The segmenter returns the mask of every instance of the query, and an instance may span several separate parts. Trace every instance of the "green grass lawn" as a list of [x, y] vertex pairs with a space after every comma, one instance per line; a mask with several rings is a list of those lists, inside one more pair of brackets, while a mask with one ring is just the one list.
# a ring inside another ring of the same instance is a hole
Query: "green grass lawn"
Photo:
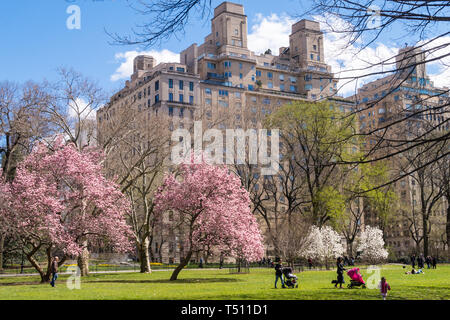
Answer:
[[[274, 289], [274, 269], [252, 269], [250, 274], [229, 274], [228, 269], [223, 270], [184, 270], [180, 273], [179, 280], [174, 282], [169, 281], [170, 272], [162, 271], [149, 274], [128, 273], [114, 274], [96, 274], [82, 279], [80, 290], [69, 290], [66, 286], [67, 275], [62, 275], [58, 280], [56, 288], [52, 288], [49, 284], [39, 284], [38, 277], [0, 278], [0, 300], [11, 299], [79, 299], [93, 300], [104, 299], [156, 299], [160, 300], [181, 299], [211, 299], [215, 300], [230, 299], [330, 299], [338, 300], [347, 299], [381, 299], [378, 289], [335, 289], [331, 282], [336, 276], [335, 271], [306, 271], [298, 274], [300, 285], [298, 289]], [[386, 277], [392, 288], [389, 294], [389, 299], [450, 299], [450, 265], [438, 265], [438, 269], [434, 270], [424, 269], [426, 274], [414, 275], [405, 275], [401, 265], [387, 265], [382, 268], [381, 275]], [[366, 270], [362, 268], [362, 274], [367, 282], [368, 276]], [[345, 281], [349, 283], [349, 278], [345, 275]]]

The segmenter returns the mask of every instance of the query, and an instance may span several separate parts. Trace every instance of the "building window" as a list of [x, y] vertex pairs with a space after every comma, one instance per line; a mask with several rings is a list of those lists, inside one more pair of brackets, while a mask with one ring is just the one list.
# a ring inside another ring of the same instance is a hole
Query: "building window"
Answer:
[[259, 77], [261, 77], [261, 71], [257, 70], [256, 72], [256, 76]]
[[169, 79], [169, 88], [173, 88], [173, 79]]
[[235, 92], [235, 97], [240, 99], [241, 97], [241, 93], [239, 92]]
[[169, 93], [169, 101], [173, 101], [173, 93]]
[[296, 91], [296, 86], [292, 85], [290, 85], [290, 91], [292, 92], [296, 92], [297, 90]]
[[190, 104], [194, 104], [194, 96], [189, 96], [189, 102]]
[[271, 89], [273, 88], [273, 83], [272, 82], [268, 82], [268, 88]]
[[314, 60], [314, 54], [310, 54], [310, 59], [313, 60]]
[[290, 77], [290, 82], [295, 83], [296, 83], [297, 79], [294, 77]]
[[273, 78], [273, 73], [272, 72], [268, 72], [267, 75], [268, 78], [271, 79]]
[[224, 107], [228, 107], [228, 102], [222, 100], [218, 100], [220, 101], [218, 102], [220, 106]]
[[179, 94], [179, 102], [184, 102], [184, 95], [183, 94]]
[[155, 104], [159, 102], [159, 94], [158, 94], [156, 95], [155, 96]]
[[155, 91], [158, 91], [159, 89], [159, 80], [155, 82]]
[[280, 84], [280, 90], [283, 91], [285, 90], [285, 85], [284, 84]]
[[184, 89], [184, 85], [183, 80], [180, 80], [179, 83], [179, 90], [183, 90]]
[[189, 84], [189, 90], [192, 91], [194, 90], [194, 84], [195, 83], [191, 82]]
[[205, 92], [207, 95], [211, 95], [211, 89], [209, 88], [205, 88]]
[[219, 95], [222, 96], [228, 96], [228, 91], [226, 90], [219, 90]]
[[[305, 84], [305, 85], [304, 89], [307, 90], [312, 90], [312, 84]], [[293, 87], [292, 85], [291, 88]], [[292, 92], [292, 89], [291, 90]]]
[[216, 69], [216, 64], [208, 62], [207, 65], [208, 68], [211, 69]]
[[281, 74], [279, 77], [280, 82], [281, 81], [284, 81], [284, 75]]
[[239, 68], [242, 69], [243, 69], [243, 64], [241, 63], [239, 63]]

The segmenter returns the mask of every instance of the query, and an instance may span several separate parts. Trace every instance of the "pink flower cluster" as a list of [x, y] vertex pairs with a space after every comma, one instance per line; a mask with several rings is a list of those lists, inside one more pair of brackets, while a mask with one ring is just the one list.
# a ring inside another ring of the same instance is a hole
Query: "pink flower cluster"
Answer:
[[215, 247], [228, 255], [243, 258], [249, 261], [256, 261], [263, 257], [264, 249], [258, 224], [250, 209], [250, 201], [248, 193], [241, 185], [241, 181], [226, 168], [213, 166], [203, 162], [197, 163], [193, 163], [180, 165], [177, 175], [169, 174], [165, 179], [164, 183], [155, 196], [155, 212], [159, 215], [172, 211], [177, 215], [180, 222], [179, 230], [183, 230], [184, 239], [182, 241], [186, 247], [194, 252], [200, 250], [206, 246]]
[[2, 186], [2, 201], [7, 204], [2, 211], [2, 215], [11, 233], [23, 240], [35, 245], [42, 244], [50, 244], [70, 255], [78, 255], [82, 249], [83, 242], [91, 240], [100, 241], [119, 252], [129, 251], [132, 247], [130, 240], [131, 233], [126, 221], [126, 214], [130, 208], [130, 204], [120, 191], [117, 185], [105, 178], [102, 174], [102, 169], [100, 162], [102, 154], [91, 149], [80, 152], [72, 145], [67, 145], [59, 138], [50, 148], [45, 145], [41, 144], [18, 166], [16, 177], [11, 184]]

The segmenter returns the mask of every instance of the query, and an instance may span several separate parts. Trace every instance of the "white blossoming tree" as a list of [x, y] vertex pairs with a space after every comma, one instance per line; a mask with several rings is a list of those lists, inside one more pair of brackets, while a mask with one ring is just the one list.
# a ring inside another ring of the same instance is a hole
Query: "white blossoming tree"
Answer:
[[343, 255], [344, 248], [341, 242], [341, 239], [338, 233], [329, 226], [325, 226], [321, 228], [316, 226], [312, 226], [309, 233], [306, 246], [302, 254], [303, 257], [308, 258], [315, 259], [320, 261], [325, 264], [328, 269], [330, 261], [331, 260]]
[[360, 257], [364, 260], [374, 264], [379, 263], [387, 259], [388, 255], [388, 251], [384, 247], [383, 233], [380, 229], [376, 227], [366, 226], [359, 236], [357, 240], [357, 251], [361, 253]]

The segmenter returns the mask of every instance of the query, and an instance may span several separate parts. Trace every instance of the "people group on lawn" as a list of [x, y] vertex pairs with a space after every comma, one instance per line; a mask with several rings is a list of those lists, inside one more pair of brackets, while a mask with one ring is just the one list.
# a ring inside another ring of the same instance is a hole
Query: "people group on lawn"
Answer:
[[[338, 285], [342, 290], [342, 284], [345, 283], [343, 274], [346, 269], [344, 267], [344, 259], [340, 257], [336, 260], [337, 272], [337, 280], [333, 280], [336, 289]], [[277, 259], [274, 267], [275, 271], [275, 290], [277, 287], [278, 280], [282, 281], [281, 282], [282, 288], [286, 288], [283, 276], [283, 267], [281, 259]], [[378, 285], [378, 289], [380, 290], [381, 297], [386, 300], [388, 292], [391, 288], [385, 277], [382, 277]], [[362, 284], [365, 284], [361, 274], [359, 268], [352, 268], [348, 273], [352, 280], [352, 281], [359, 282]], [[308, 263], [311, 268], [311, 261], [312, 260], [308, 259]]]

